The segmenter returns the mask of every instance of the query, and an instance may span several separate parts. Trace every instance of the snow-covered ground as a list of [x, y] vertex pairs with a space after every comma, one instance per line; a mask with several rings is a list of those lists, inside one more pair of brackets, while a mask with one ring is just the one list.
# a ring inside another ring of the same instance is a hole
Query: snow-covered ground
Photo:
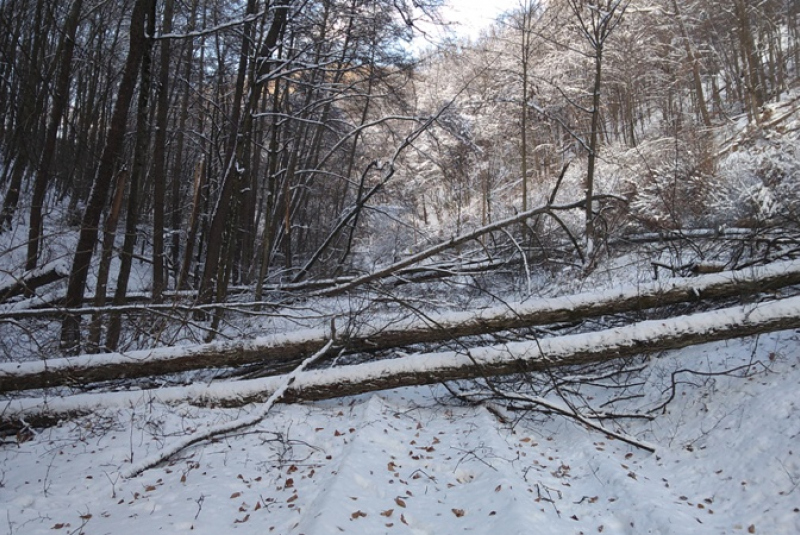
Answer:
[[561, 416], [505, 411], [507, 422], [485, 406], [466, 406], [453, 401], [442, 387], [408, 388], [319, 403], [275, 406], [259, 425], [194, 446], [170, 461], [132, 479], [122, 479], [119, 473], [190, 434], [259, 411], [255, 405], [236, 410], [153, 404], [103, 412], [14, 440], [10, 436], [0, 450], [0, 532], [12, 534], [75, 533], [123, 535], [160, 532], [313, 534], [448, 533], [560, 534], [597, 533], [800, 533], [800, 417], [800, 333], [789, 331], [747, 339], [706, 345], [671, 352], [651, 360], [642, 374], [646, 397], [631, 399], [629, 409], [651, 409], [669, 397], [672, 374], [682, 368], [708, 374], [752, 364], [728, 376], [678, 372], [676, 395], [664, 411], [655, 411], [653, 420], [636, 419], [603, 423], [658, 447], [654, 454], [620, 442]]

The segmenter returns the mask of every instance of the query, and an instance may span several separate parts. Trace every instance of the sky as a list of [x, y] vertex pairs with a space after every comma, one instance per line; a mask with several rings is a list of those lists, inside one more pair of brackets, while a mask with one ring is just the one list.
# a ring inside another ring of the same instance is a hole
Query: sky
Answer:
[[482, 29], [488, 26], [502, 13], [511, 10], [519, 5], [519, 0], [448, 0], [442, 12], [446, 18], [459, 24], [458, 33], [465, 36], [476, 37]]
[[[448, 30], [460, 37], [476, 38], [482, 30], [491, 25], [499, 15], [518, 6], [521, 0], [445, 0], [445, 4], [441, 9], [441, 15], [445, 22], [452, 23]], [[423, 23], [420, 28], [427, 33], [427, 38], [418, 38], [414, 44], [414, 48], [425, 48], [427, 44], [437, 42], [447, 36], [447, 32], [441, 28], [431, 26]]]

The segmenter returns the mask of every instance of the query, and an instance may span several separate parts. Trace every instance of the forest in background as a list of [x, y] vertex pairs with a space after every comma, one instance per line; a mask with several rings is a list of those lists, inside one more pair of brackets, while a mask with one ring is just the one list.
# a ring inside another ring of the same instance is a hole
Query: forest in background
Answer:
[[[436, 0], [288, 0], [231, 2], [131, 0], [93, 1], [4, 0], [0, 8], [0, 127], [2, 206], [4, 358], [31, 357], [135, 349], [237, 336], [249, 318], [327, 317], [308, 297], [343, 296], [349, 309], [396, 306], [422, 314], [437, 298], [421, 299], [425, 292], [443, 292], [442, 302], [468, 308], [505, 288], [524, 297], [536, 292], [536, 277], [570, 285], [622, 252], [645, 250], [655, 274], [742, 268], [794, 256], [798, 237], [797, 66], [800, 55], [797, 2], [724, 0], [526, 0], [475, 41], [454, 40], [426, 50], [409, 46], [423, 22], [438, 21]], [[457, 283], [405, 293], [398, 297], [397, 288], [444, 279]]]

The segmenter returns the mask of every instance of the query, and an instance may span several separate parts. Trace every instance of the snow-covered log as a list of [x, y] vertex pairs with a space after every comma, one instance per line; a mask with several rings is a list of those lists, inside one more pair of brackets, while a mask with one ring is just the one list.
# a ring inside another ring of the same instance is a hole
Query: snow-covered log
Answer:
[[[800, 261], [774, 263], [744, 272], [724, 272], [689, 278], [677, 278], [660, 282], [554, 298], [538, 299], [475, 311], [430, 316], [403, 324], [368, 325], [344, 338], [340, 335], [338, 345], [350, 351], [365, 352], [390, 349], [414, 344], [440, 342], [462, 337], [499, 332], [510, 329], [582, 320], [592, 317], [629, 312], [677, 303], [753, 294], [800, 283]], [[265, 362], [279, 371], [291, 369], [306, 357], [322, 349], [331, 334], [324, 330], [309, 330], [294, 333], [269, 336], [247, 341], [223, 342], [195, 346], [78, 356], [19, 363], [0, 363], [0, 392], [157, 375], [214, 367], [228, 367]]]
[[[539, 371], [566, 366], [606, 361], [659, 351], [783, 330], [800, 328], [800, 296], [775, 301], [741, 306], [661, 320], [650, 320], [608, 330], [448, 352], [419, 354], [349, 366], [302, 372], [284, 393], [282, 401], [291, 402], [326, 399], [400, 387]], [[216, 406], [235, 406], [267, 400], [285, 381], [283, 377], [269, 377], [261, 379], [204, 384], [139, 391], [76, 395], [67, 397], [23, 398], [0, 403], [0, 426], [17, 426], [22, 422], [35, 426], [47, 425], [70, 417], [153, 402], [202, 404]]]
[[11, 298], [21, 295], [27, 291], [32, 291], [38, 288], [65, 278], [69, 276], [69, 267], [62, 261], [57, 261], [48, 264], [40, 268], [26, 272], [22, 276], [10, 278], [11, 280], [0, 282], [0, 303], [5, 302]]

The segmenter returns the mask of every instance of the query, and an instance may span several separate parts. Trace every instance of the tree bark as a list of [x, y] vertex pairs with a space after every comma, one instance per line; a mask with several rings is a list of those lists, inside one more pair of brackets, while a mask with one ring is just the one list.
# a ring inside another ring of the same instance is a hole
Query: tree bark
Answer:
[[[129, 33], [129, 49], [121, 80], [118, 87], [116, 103], [90, 196], [81, 223], [81, 230], [72, 265], [65, 304], [66, 308], [78, 308], [82, 303], [84, 297], [89, 268], [97, 239], [99, 223], [113, 178], [115, 165], [122, 149], [129, 108], [136, 84], [137, 75], [146, 43], [145, 22], [151, 3], [156, 0], [137, 0], [133, 8]], [[62, 322], [61, 337], [61, 348], [67, 352], [77, 352], [80, 345], [80, 321], [77, 316], [67, 315]]]
[[[165, 251], [164, 241], [165, 221], [166, 173], [166, 153], [169, 99], [171, 48], [171, 39], [161, 41], [160, 62], [158, 80], [158, 88], [156, 126], [153, 154], [153, 251], [152, 290], [154, 302], [161, 302], [165, 283], [164, 255]], [[174, 12], [174, 0], [165, 0], [164, 7], [162, 31], [166, 35], [172, 32], [172, 20]]]
[[16, 280], [10, 283], [0, 285], [0, 303], [3, 303], [14, 297], [31, 292], [38, 288], [62, 279], [68, 276], [64, 265], [60, 262], [54, 262], [41, 268], [28, 271]]
[[26, 263], [26, 269], [31, 270], [36, 267], [43, 233], [43, 206], [49, 180], [50, 170], [55, 152], [58, 127], [64, 114], [68, 100], [72, 60], [75, 44], [75, 37], [80, 17], [83, 0], [74, 0], [65, 23], [64, 32], [59, 47], [59, 70], [56, 82], [47, 131], [45, 135], [44, 146], [35, 177], [31, 205]]
[[[591, 293], [533, 301], [529, 304], [521, 303], [470, 313], [467, 319], [430, 316], [425, 321], [405, 326], [381, 325], [339, 339], [338, 344], [349, 352], [372, 352], [423, 343], [433, 343], [533, 326], [585, 320], [589, 318], [638, 311], [680, 303], [757, 294], [800, 283], [800, 262], [782, 262], [767, 266], [756, 273], [727, 272], [621, 289], [617, 292], [598, 294]], [[292, 369], [299, 360], [323, 347], [329, 337], [329, 332], [311, 332], [299, 341], [297, 335], [279, 336], [243, 342], [218, 343], [179, 349], [169, 348], [127, 353], [127, 359], [120, 359], [119, 355], [75, 357], [22, 364], [0, 364], [0, 392], [57, 386], [74, 382], [81, 383], [164, 374], [221, 366], [238, 366], [256, 363], [270, 364], [277, 370]]]
[[[559, 368], [629, 358], [639, 355], [800, 327], [800, 296], [777, 301], [655, 321], [648, 321], [608, 330], [443, 353], [424, 354], [300, 373], [280, 400], [286, 403], [329, 399], [388, 389], [551, 370]], [[11, 400], [0, 408], [0, 424], [13, 426], [24, 419], [27, 425], [40, 426], [50, 425], [66, 418], [89, 414], [107, 408], [126, 408], [146, 400], [167, 403], [194, 402], [230, 407], [263, 402], [286, 383], [284, 377], [271, 377], [265, 379], [185, 387], [165, 388], [143, 392], [72, 396], [52, 405], [50, 398]]]

